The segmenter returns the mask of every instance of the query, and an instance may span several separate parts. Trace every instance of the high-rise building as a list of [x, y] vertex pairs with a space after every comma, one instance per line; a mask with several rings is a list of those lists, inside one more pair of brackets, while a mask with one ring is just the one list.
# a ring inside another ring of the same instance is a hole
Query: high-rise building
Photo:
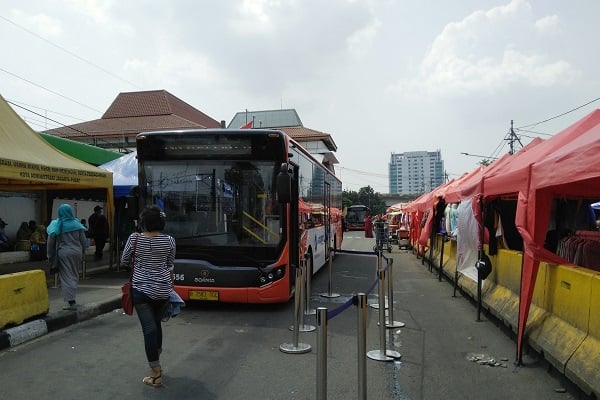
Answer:
[[418, 151], [399, 153], [391, 153], [389, 168], [389, 189], [390, 193], [394, 193], [412, 195], [416, 195], [428, 192], [440, 185], [444, 182], [444, 164], [441, 155], [441, 150], [432, 152], [424, 151]]

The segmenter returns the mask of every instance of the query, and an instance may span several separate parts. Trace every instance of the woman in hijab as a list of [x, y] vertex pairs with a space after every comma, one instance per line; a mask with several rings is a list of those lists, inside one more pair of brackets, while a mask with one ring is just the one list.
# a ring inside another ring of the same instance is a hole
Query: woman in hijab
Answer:
[[77, 286], [79, 278], [79, 269], [81, 265], [85, 254], [86, 240], [85, 233], [86, 229], [74, 215], [71, 206], [67, 204], [63, 204], [58, 207], [58, 218], [52, 221], [47, 229], [48, 236], [47, 251], [47, 255], [51, 265], [58, 267], [58, 272], [60, 279], [63, 298], [69, 305], [64, 310], [76, 310], [76, 302], [75, 298]]

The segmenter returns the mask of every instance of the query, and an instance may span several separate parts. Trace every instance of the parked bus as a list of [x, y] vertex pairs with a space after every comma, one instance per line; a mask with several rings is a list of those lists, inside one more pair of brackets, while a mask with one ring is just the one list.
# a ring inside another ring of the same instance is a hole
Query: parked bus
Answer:
[[365, 217], [370, 214], [370, 210], [367, 206], [363, 205], [352, 205], [347, 208], [345, 220], [346, 229], [351, 231], [354, 230], [365, 230]]
[[297, 268], [301, 259], [306, 259], [309, 277], [324, 265], [330, 256], [329, 248], [340, 249], [342, 240], [342, 184], [338, 178], [285, 133], [273, 130], [247, 130], [204, 129], [200, 130], [151, 132], [137, 134], [137, 149], [139, 180], [139, 207], [155, 203], [165, 211], [167, 221], [165, 231], [176, 239], [177, 249], [175, 264], [175, 289], [184, 300], [199, 300], [244, 303], [272, 303], [288, 301], [293, 293]]

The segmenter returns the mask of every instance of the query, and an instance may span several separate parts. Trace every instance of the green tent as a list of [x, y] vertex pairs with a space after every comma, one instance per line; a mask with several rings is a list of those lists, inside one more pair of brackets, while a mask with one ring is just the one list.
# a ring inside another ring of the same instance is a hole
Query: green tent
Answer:
[[47, 142], [57, 149], [68, 155], [92, 165], [98, 166], [123, 156], [123, 154], [118, 152], [112, 151], [67, 139], [43, 133], [38, 134]]

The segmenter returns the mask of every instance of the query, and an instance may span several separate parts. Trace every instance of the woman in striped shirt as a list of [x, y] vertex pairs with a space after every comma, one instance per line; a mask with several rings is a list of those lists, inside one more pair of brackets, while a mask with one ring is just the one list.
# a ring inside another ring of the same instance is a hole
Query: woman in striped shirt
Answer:
[[132, 287], [133, 303], [142, 327], [146, 356], [152, 373], [143, 379], [143, 383], [155, 387], [162, 386], [162, 374], [159, 358], [162, 351], [162, 332], [161, 321], [169, 300], [169, 296], [173, 287], [173, 271], [176, 246], [174, 238], [162, 232], [165, 225], [165, 215], [158, 206], [148, 206], [140, 213], [140, 227], [141, 233], [134, 233], [130, 235], [126, 243], [121, 259], [121, 265], [128, 265], [133, 268]]

